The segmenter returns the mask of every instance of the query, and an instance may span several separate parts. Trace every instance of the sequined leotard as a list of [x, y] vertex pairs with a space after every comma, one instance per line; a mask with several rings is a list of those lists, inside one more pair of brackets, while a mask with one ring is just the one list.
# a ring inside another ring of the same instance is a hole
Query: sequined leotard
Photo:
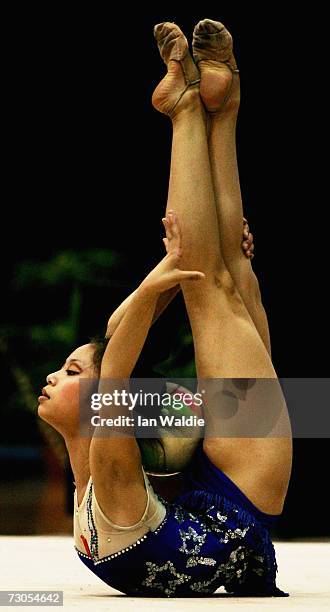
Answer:
[[112, 587], [128, 595], [172, 597], [209, 595], [215, 592], [220, 586], [224, 586], [227, 592], [239, 595], [280, 596], [289, 595], [276, 586], [277, 564], [270, 531], [280, 516], [262, 513], [224, 473], [213, 465], [200, 447], [187, 473], [186, 491], [172, 502], [168, 502], [155, 494], [143, 469], [148, 497], [147, 507], [139, 523], [128, 528], [115, 526], [102, 512], [96, 500], [91, 478], [82, 503], [78, 509], [75, 495], [75, 548], [82, 562], [94, 573]]

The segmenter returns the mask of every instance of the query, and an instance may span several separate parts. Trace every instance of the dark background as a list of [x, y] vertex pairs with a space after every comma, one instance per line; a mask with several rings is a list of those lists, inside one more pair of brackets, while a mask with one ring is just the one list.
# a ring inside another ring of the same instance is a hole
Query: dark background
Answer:
[[[15, 383], [10, 363], [29, 369], [33, 386], [39, 374], [44, 377], [55, 353], [50, 340], [44, 363], [27, 330], [35, 325], [50, 327], [54, 319], [66, 317], [72, 287], [69, 281], [57, 286], [35, 282], [16, 284], [24, 263], [34, 269], [64, 251], [78, 254], [91, 249], [103, 249], [118, 253], [116, 265], [112, 266], [106, 282], [79, 282], [80, 306], [75, 339], [84, 343], [92, 333], [101, 332], [110, 313], [163, 255], [161, 218], [165, 209], [169, 171], [171, 132], [170, 121], [151, 108], [151, 94], [165, 71], [153, 37], [153, 25], [162, 21], [176, 21], [190, 39], [195, 22], [207, 17], [223, 21], [234, 36], [235, 54], [240, 70], [242, 98], [237, 137], [239, 166], [245, 215], [255, 236], [254, 270], [258, 276], [271, 331], [273, 363], [279, 377], [326, 377], [328, 370], [326, 323], [328, 273], [326, 236], [327, 220], [321, 186], [325, 170], [318, 152], [323, 143], [324, 114], [322, 26], [323, 17], [315, 7], [289, 13], [287, 7], [269, 3], [243, 12], [237, 2], [223, 8], [216, 3], [205, 2], [201, 11], [169, 3], [157, 11], [123, 5], [103, 15], [99, 9], [56, 12], [21, 12], [8, 18], [9, 41], [6, 51], [4, 190], [2, 235], [3, 313], [5, 347], [2, 367], [6, 405], [12, 406]], [[330, 535], [324, 518], [311, 522], [310, 513], [325, 502], [324, 470], [328, 463], [329, 441], [295, 440], [293, 474], [279, 536]], [[141, 367], [147, 373], [178, 344], [177, 329], [189, 329], [181, 298], [177, 298], [149, 337]], [[26, 429], [16, 421], [16, 427], [2, 432], [1, 442], [20, 444], [26, 440]], [[26, 417], [32, 440], [38, 440], [33, 419]], [[4, 459], [8, 475], [14, 463]]]

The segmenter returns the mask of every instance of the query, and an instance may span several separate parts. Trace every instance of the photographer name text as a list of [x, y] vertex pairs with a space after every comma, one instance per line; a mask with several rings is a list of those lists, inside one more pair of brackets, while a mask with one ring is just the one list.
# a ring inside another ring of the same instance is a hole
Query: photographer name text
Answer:
[[174, 415], [158, 415], [158, 419], [153, 417], [147, 418], [137, 414], [135, 417], [130, 417], [121, 415], [114, 418], [109, 418], [101, 417], [98, 415], [94, 415], [91, 420], [92, 427], [133, 427], [137, 425], [139, 427], [156, 427], [160, 425], [164, 427], [203, 427], [205, 424], [205, 420], [195, 415], [188, 415], [190, 416], [183, 415], [179, 417]]

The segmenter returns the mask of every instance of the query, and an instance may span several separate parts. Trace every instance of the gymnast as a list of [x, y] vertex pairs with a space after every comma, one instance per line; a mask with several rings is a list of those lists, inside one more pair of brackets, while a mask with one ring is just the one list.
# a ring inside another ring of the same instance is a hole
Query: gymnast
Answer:
[[[161, 56], [167, 66], [167, 73], [153, 92], [152, 105], [171, 119], [173, 133], [168, 201], [164, 219], [166, 255], [109, 319], [104, 343], [100, 346], [92, 342], [75, 349], [60, 370], [47, 376], [47, 384], [39, 400], [38, 415], [61, 433], [65, 440], [75, 480], [74, 507], [74, 543], [77, 554], [86, 567], [115, 589], [132, 596], [189, 597], [211, 595], [222, 585], [228, 593], [244, 596], [288, 596], [276, 584], [277, 563], [270, 531], [281, 515], [290, 479], [292, 459], [292, 439], [289, 417], [271, 357], [269, 330], [258, 282], [251, 265], [253, 253], [252, 237], [245, 222], [242, 250], [242, 206], [236, 156], [235, 131], [240, 98], [239, 72], [234, 58], [231, 35], [221, 23], [206, 19], [194, 26], [192, 59], [185, 36], [175, 23], [163, 22], [153, 29]], [[205, 432], [190, 462], [184, 470], [185, 490], [171, 502], [156, 494], [143, 467], [138, 439], [126, 428], [118, 429], [118, 436], [80, 436], [79, 391], [81, 380], [99, 378], [99, 390], [104, 382], [129, 380], [144, 345], [151, 325], [181, 287], [193, 335], [198, 386], [207, 389], [203, 409]]]

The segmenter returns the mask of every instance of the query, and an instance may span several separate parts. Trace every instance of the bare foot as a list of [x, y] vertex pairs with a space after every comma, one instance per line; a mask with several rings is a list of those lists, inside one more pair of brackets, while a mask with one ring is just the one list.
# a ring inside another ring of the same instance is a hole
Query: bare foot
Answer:
[[193, 53], [195, 62], [201, 72], [200, 94], [207, 111], [211, 113], [226, 112], [232, 111], [237, 112], [240, 100], [240, 88], [238, 71], [236, 62], [233, 53], [233, 46], [232, 37], [223, 24], [209, 19], [204, 19], [195, 26], [193, 36]]
[[168, 72], [153, 92], [152, 101], [153, 106], [159, 111], [173, 118], [179, 112], [183, 109], [190, 107], [195, 101], [200, 101], [199, 90], [200, 74], [190, 54], [187, 39], [176, 24], [168, 22], [164, 22], [155, 26], [154, 33], [162, 59], [166, 63]]

